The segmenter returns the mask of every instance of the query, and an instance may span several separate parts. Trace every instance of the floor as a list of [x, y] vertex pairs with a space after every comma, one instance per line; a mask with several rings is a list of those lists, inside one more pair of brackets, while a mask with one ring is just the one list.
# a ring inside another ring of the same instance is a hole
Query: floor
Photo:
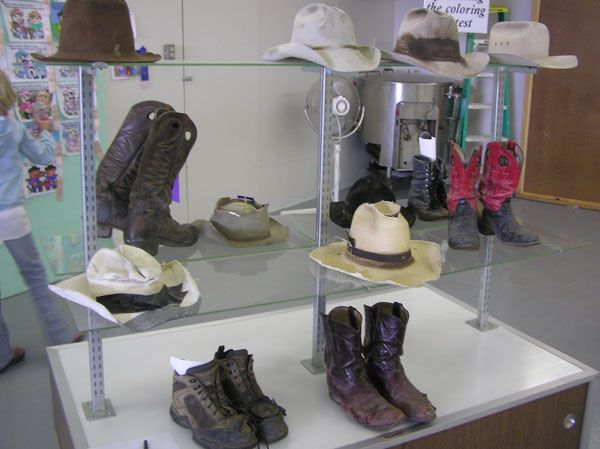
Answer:
[[[600, 212], [522, 200], [514, 200], [515, 215], [527, 221], [547, 228], [556, 233], [592, 243], [592, 245], [547, 256], [493, 267], [490, 314], [523, 332], [600, 371], [600, 327], [597, 320], [600, 312]], [[4, 316], [10, 328], [13, 343], [27, 348], [27, 356], [24, 363], [0, 375], [0, 449], [60, 449], [54, 430], [46, 354], [29, 295], [21, 294], [3, 301], [2, 306]], [[443, 277], [433, 285], [473, 305], [477, 305], [480, 271], [474, 270]], [[589, 449], [600, 449], [600, 413], [596, 413]], [[593, 402], [600, 411], [600, 393], [597, 392]], [[69, 316], [65, 306], [65, 316]]]

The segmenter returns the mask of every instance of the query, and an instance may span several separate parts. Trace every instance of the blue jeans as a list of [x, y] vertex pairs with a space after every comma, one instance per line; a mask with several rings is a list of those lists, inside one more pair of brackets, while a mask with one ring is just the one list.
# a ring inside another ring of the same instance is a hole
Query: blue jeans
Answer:
[[[50, 345], [67, 343], [73, 338], [73, 334], [56, 303], [57, 300], [49, 289], [45, 269], [41, 261], [31, 233], [17, 239], [3, 241], [11, 254], [29, 288], [42, 323], [45, 336]], [[9, 334], [0, 310], [0, 367], [4, 366], [10, 360], [12, 353], [9, 342]]]

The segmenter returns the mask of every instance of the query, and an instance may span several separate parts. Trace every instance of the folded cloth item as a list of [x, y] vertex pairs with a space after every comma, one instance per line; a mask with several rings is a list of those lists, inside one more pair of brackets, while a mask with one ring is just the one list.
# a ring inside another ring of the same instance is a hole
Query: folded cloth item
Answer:
[[150, 295], [122, 294], [114, 294], [97, 297], [96, 300], [107, 308], [110, 312], [115, 313], [141, 312], [147, 310], [152, 310], [171, 305], [178, 305], [183, 299], [185, 295], [182, 291], [182, 284], [171, 287], [164, 286], [158, 293]]

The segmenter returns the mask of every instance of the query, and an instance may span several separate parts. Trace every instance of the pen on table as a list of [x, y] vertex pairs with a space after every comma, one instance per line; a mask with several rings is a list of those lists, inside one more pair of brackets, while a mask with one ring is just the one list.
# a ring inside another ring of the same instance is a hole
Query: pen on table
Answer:
[[149, 449], [149, 445], [147, 440], [144, 440], [143, 447], [143, 449]]

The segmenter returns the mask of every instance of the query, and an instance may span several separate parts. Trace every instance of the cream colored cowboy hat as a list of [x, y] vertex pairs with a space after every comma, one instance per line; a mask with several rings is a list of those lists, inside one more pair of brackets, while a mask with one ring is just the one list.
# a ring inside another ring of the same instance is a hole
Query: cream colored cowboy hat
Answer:
[[[145, 330], [167, 321], [196, 313], [200, 303], [200, 294], [193, 278], [185, 267], [176, 260], [161, 265], [155, 258], [141, 249], [127, 245], [120, 245], [113, 249], [104, 248], [97, 251], [91, 259], [85, 273], [65, 280], [55, 285], [49, 285], [50, 290], [68, 300], [93, 310], [104, 319], [132, 330]], [[147, 296], [157, 294], [165, 287], [171, 287], [181, 285], [181, 291], [186, 294], [178, 305], [170, 305], [153, 310], [131, 313], [112, 313], [104, 305], [97, 301], [98, 297], [109, 295], [124, 294]]]
[[300, 58], [324, 66], [339, 72], [353, 72], [374, 70], [380, 63], [380, 52], [377, 48], [370, 46], [357, 46], [353, 24], [349, 16], [340, 9], [323, 4], [315, 3], [306, 6], [299, 11], [294, 20], [291, 42], [274, 47], [266, 51], [263, 56], [263, 60], [272, 61], [278, 61], [288, 58]]
[[402, 21], [396, 43], [393, 51], [382, 50], [382, 58], [393, 60], [422, 68], [445, 77], [458, 79], [474, 77], [485, 69], [490, 57], [486, 53], [474, 52], [460, 55], [458, 28], [454, 18], [449, 14], [434, 11], [424, 8], [416, 8], [408, 11]]
[[488, 48], [488, 52], [492, 62], [500, 64], [518, 65], [557, 69], [567, 69], [576, 67], [578, 63], [577, 57], [573, 55], [565, 55], [549, 56], [550, 37], [548, 29], [543, 23], [526, 21], [497, 22], [491, 29]]
[[228, 244], [234, 247], [246, 247], [259, 246], [286, 241], [289, 235], [289, 228], [281, 224], [268, 216], [268, 204], [257, 204], [253, 199], [245, 197], [239, 198], [231, 198], [223, 197], [218, 200], [211, 218], [210, 222]]
[[382, 201], [373, 204], [364, 203], [358, 207], [354, 214], [348, 236], [348, 241], [336, 242], [313, 250], [309, 255], [313, 260], [326, 267], [368, 281], [409, 287], [413, 287], [439, 278], [441, 271], [441, 250], [438, 244], [426, 241], [410, 240], [409, 226], [401, 214], [399, 204], [387, 201]]

